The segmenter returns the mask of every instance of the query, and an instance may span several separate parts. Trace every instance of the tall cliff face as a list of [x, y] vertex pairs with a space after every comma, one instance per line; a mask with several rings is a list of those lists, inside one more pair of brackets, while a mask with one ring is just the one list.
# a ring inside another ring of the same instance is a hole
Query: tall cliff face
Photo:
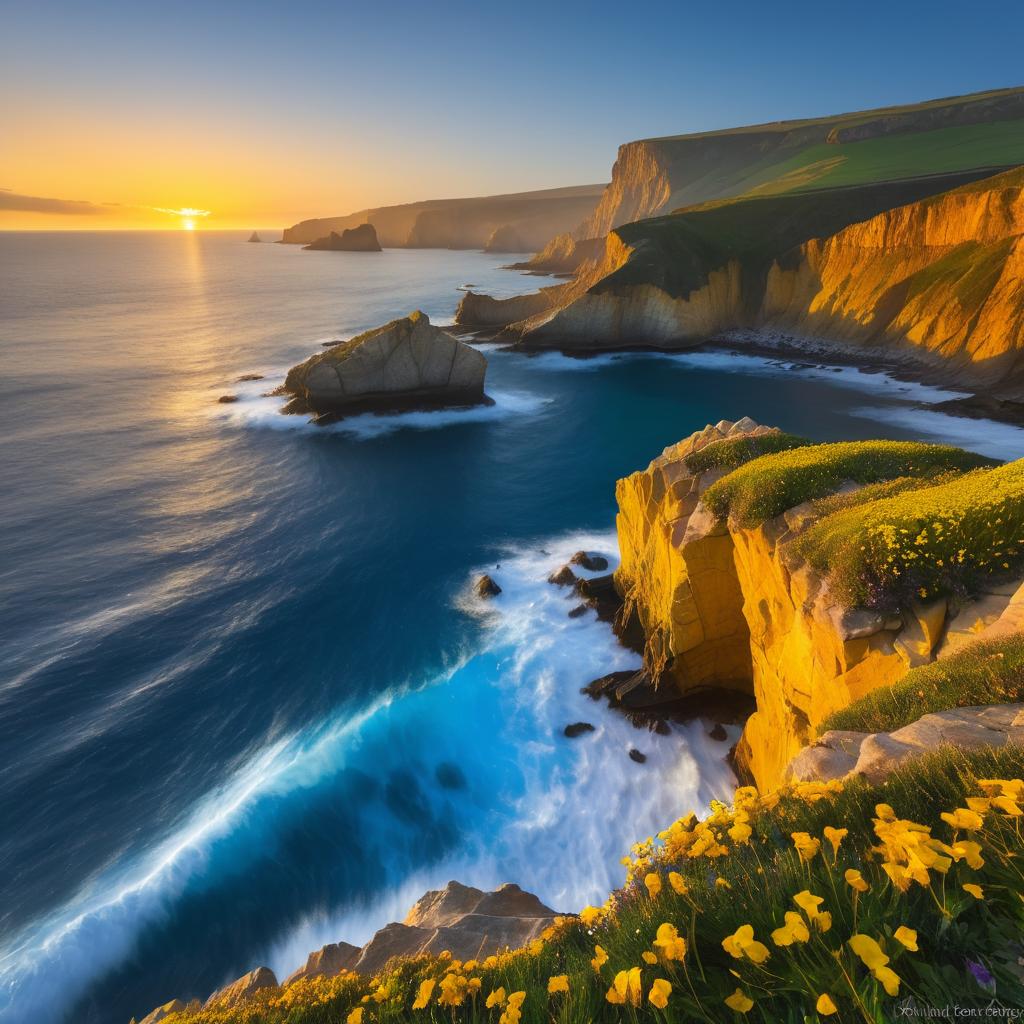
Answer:
[[801, 559], [793, 542], [818, 520], [810, 503], [799, 505], [753, 529], [715, 520], [701, 501], [705, 491], [726, 471], [691, 466], [694, 453], [737, 438], [772, 439], [778, 433], [747, 420], [710, 426], [666, 450], [645, 469], [619, 481], [617, 529], [622, 560], [615, 579], [627, 616], [635, 616], [646, 636], [645, 668], [658, 685], [689, 693], [718, 689], [753, 692], [757, 709], [747, 721], [736, 754], [738, 765], [765, 791], [783, 783], [790, 760], [816, 739], [826, 718], [875, 689], [895, 683], [910, 670], [956, 651], [1004, 618], [1019, 628], [1020, 584], [988, 585], [974, 599], [913, 601], [892, 614], [844, 607], [823, 577]]
[[520, 251], [531, 252], [539, 249], [556, 234], [570, 230], [590, 213], [604, 189], [604, 185], [587, 185], [497, 196], [436, 200], [364, 210], [345, 216], [306, 220], [284, 230], [282, 242], [307, 244], [318, 238], [366, 223], [373, 224], [383, 247], [420, 247], [484, 249], [496, 235], [499, 246], [520, 245]]
[[[595, 211], [573, 232], [576, 239], [601, 237], [622, 224], [661, 215], [685, 206], [750, 193], [775, 194], [812, 187], [825, 187], [951, 171], [976, 165], [969, 149], [979, 143], [998, 155], [986, 157], [988, 163], [1007, 164], [1024, 160], [1024, 138], [1004, 139], [1003, 123], [1024, 118], [1024, 89], [1007, 89], [896, 107], [824, 117], [636, 141], [620, 146], [610, 182]], [[877, 160], [880, 143], [899, 159]]]
[[1024, 394], [1024, 168], [977, 180], [979, 172], [698, 207], [674, 216], [629, 225], [609, 233], [603, 259], [583, 264], [554, 307], [515, 328], [524, 344], [535, 347], [612, 348], [633, 346], [686, 347], [736, 328], [769, 328], [822, 341], [873, 347], [901, 361], [918, 361], [934, 366], [953, 365], [978, 384], [997, 385], [1006, 398]]
[[1024, 360], [1024, 170], [1016, 170], [920, 203], [893, 209], [822, 240], [813, 240], [771, 267], [758, 322], [804, 333], [864, 344], [903, 344], [934, 360], [950, 361], [969, 372], [976, 381], [994, 384], [1020, 383]]

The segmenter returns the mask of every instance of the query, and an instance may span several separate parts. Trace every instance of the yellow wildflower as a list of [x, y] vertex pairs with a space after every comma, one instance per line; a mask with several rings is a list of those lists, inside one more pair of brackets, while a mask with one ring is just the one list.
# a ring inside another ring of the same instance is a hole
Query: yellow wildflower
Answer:
[[641, 956], [645, 963], [652, 966], [658, 964], [658, 959], [657, 955], [647, 950], [642, 952]]
[[875, 939], [863, 934], [855, 934], [850, 939], [848, 943], [853, 951], [869, 969], [874, 970], [888, 963], [889, 959], [884, 953]]
[[580, 911], [579, 917], [584, 926], [588, 928], [592, 927], [600, 921], [604, 915], [601, 909], [591, 906], [587, 906]]
[[752, 830], [750, 826], [743, 822], [738, 822], [728, 829], [728, 834], [736, 844], [747, 844], [752, 834]]
[[791, 834], [794, 845], [800, 857], [801, 861], [806, 862], [811, 861], [816, 856], [820, 849], [820, 840], [812, 837], [806, 832], [795, 832]]
[[984, 897], [982, 886], [972, 883], [966, 883], [962, 885], [963, 890], [967, 892], [975, 898], [981, 901]]
[[618, 1005], [628, 1004], [634, 1006], [639, 1006], [642, 998], [641, 975], [640, 968], [635, 967], [625, 971], [619, 971], [606, 995], [606, 1000], [610, 1003]]
[[732, 888], [731, 884], [725, 878], [719, 877], [715, 877], [715, 886], [726, 889], [730, 889]]
[[680, 872], [671, 871], [668, 876], [670, 885], [675, 892], [680, 895], [684, 895], [688, 892], [688, 887]]
[[834, 853], [837, 856], [840, 845], [843, 840], [848, 834], [848, 830], [844, 828], [840, 829], [834, 828], [830, 826], [826, 826], [823, 831], [824, 838], [829, 841], [833, 847]]
[[595, 956], [591, 959], [591, 964], [595, 971], [596, 972], [600, 972], [601, 967], [608, 961], [608, 955], [605, 949], [599, 945], [595, 945]]
[[894, 938], [901, 943], [904, 947], [913, 952], [918, 952], [917, 937], [917, 931], [901, 925], [894, 933]]
[[672, 987], [671, 983], [663, 979], [655, 979], [648, 996], [649, 1002], [656, 1007], [660, 1009], [665, 1009], [672, 991]]
[[525, 992], [521, 991], [510, 994], [507, 999], [507, 1004], [505, 1009], [499, 1019], [499, 1024], [520, 1024], [521, 1018], [521, 1007], [525, 997]]
[[837, 1008], [834, 1002], [828, 993], [824, 993], [818, 997], [816, 1005], [817, 1012], [822, 1016], [829, 1016], [833, 1015], [837, 1012]]
[[667, 922], [659, 925], [653, 945], [668, 960], [683, 961], [687, 950], [687, 944], [685, 939], [680, 937], [675, 926]]
[[832, 916], [830, 912], [824, 911], [819, 913], [813, 918], [813, 922], [817, 930], [822, 933], [828, 932], [832, 926]]
[[352, 1010], [348, 1015], [346, 1019], [346, 1024], [362, 1024], [364, 1011], [364, 1007], [360, 1006]]
[[740, 1013], [747, 1013], [754, 1005], [752, 1000], [744, 993], [742, 989], [737, 988], [732, 995], [725, 999], [725, 1003], [733, 1010]]
[[1008, 816], [1017, 817], [1021, 816], [1023, 812], [1017, 801], [1006, 795], [1002, 795], [993, 798], [991, 802], [993, 806], [1000, 810]]
[[779, 946], [788, 946], [795, 942], [805, 942], [809, 940], [810, 933], [801, 915], [793, 911], [786, 911], [785, 916], [785, 925], [774, 930], [771, 934], [772, 941]]
[[939, 817], [954, 828], [974, 831], [980, 829], [983, 825], [983, 820], [978, 813], [967, 808], [957, 808], [951, 813], [943, 812]]
[[757, 964], [763, 963], [770, 955], [768, 948], [760, 942], [755, 940], [753, 927], [748, 924], [739, 927], [734, 934], [725, 938], [722, 942], [722, 948], [737, 960], [745, 956]]
[[967, 840], [962, 840], [949, 847], [943, 847], [955, 861], [965, 860], [970, 868], [977, 870], [983, 866], [985, 862], [981, 854], [981, 847], [979, 843]]
[[549, 994], [564, 993], [569, 993], [569, 985], [567, 975], [551, 976], [548, 982], [548, 988], [547, 990]]
[[413, 1010], [424, 1009], [427, 1005], [433, 992], [436, 982], [432, 979], [426, 979], [420, 983], [416, 999], [413, 1004]]
[[874, 975], [879, 982], [881, 982], [888, 995], [893, 996], [898, 995], [901, 978], [891, 969], [886, 966], [882, 966], [874, 970]]
[[862, 877], [860, 871], [856, 869], [851, 868], [846, 870], [844, 876], [847, 883], [857, 892], [865, 892], [869, 890], [870, 886]]
[[655, 899], [660, 894], [662, 887], [662, 883], [660, 875], [654, 871], [646, 875], [644, 879], [644, 884], [651, 899]]
[[819, 913], [819, 907], [824, 902], [824, 898], [811, 894], [808, 890], [804, 890], [792, 897], [795, 904], [803, 910], [809, 918], [814, 919]]
[[544, 941], [538, 938], [529, 943], [526, 948], [527, 952], [532, 956], [538, 956], [543, 951], [544, 945]]
[[875, 810], [876, 816], [883, 821], [892, 821], [896, 819], [896, 815], [894, 810], [889, 804], [881, 803], [876, 805]]
[[506, 1004], [506, 991], [504, 987], [499, 987], [491, 992], [488, 996], [485, 1002], [485, 1006], [489, 1009], [495, 1006], [502, 1007]]

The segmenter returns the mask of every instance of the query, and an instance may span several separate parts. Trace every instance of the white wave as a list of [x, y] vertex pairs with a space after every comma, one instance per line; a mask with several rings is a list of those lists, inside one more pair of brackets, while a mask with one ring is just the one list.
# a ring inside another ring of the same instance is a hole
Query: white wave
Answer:
[[350, 417], [326, 426], [319, 426], [306, 417], [298, 415], [282, 415], [282, 398], [238, 391], [238, 401], [225, 405], [214, 405], [213, 415], [234, 426], [305, 432], [314, 435], [328, 433], [343, 434], [359, 440], [370, 440], [405, 429], [420, 430], [433, 430], [465, 424], [495, 422], [509, 418], [520, 418], [537, 414], [554, 402], [554, 398], [512, 389], [488, 389], [488, 394], [494, 404], [450, 409], [418, 410], [382, 415], [368, 413]]
[[967, 449], [989, 457], [1005, 460], [1024, 458], [1024, 428], [992, 420], [961, 417], [937, 411], [910, 407], [866, 407], [850, 411], [851, 415], [883, 422], [892, 423], [913, 431], [920, 436]]
[[[615, 535], [610, 533], [574, 535], [508, 552], [497, 566], [485, 566], [503, 592], [487, 605], [482, 650], [421, 689], [391, 692], [357, 715], [341, 714], [318, 728], [284, 738], [261, 752], [199, 806], [189, 820], [142, 858], [90, 881], [66, 907], [10, 941], [0, 954], [0, 1021], [59, 1020], [93, 980], [129, 957], [143, 928], [159, 924], [196, 878], [209, 885], [215, 848], [231, 840], [236, 868], [254, 851], [261, 828], [273, 828], [279, 798], [300, 799], [300, 792], [343, 775], [347, 766], [382, 773], [441, 756], [460, 764], [468, 781], [464, 795], [427, 788], [424, 799], [453, 818], [460, 841], [443, 860], [421, 864], [404, 822], [389, 819], [379, 803], [358, 810], [374, 837], [383, 889], [309, 914], [301, 926], [284, 935], [262, 956], [282, 977], [301, 964], [308, 952], [329, 941], [364, 942], [379, 926], [401, 917], [416, 897], [455, 878], [487, 889], [514, 880], [557, 909], [570, 911], [600, 899], [622, 879], [619, 859], [632, 842], [727, 793], [734, 781], [724, 759], [730, 744], [710, 741], [701, 722], [676, 727], [669, 737], [635, 729], [624, 718], [580, 693], [581, 685], [606, 672], [637, 667], [639, 662], [591, 612], [571, 620], [567, 613], [577, 601], [565, 590], [546, 583], [547, 574], [581, 548], [615, 558]], [[565, 724], [590, 721], [595, 731], [571, 741], [563, 736]], [[648, 757], [639, 765], [627, 755], [634, 746]]]
[[[470, 596], [469, 587], [459, 600], [471, 604], [490, 626], [490, 649], [498, 655], [497, 669], [487, 682], [496, 689], [503, 726], [498, 734], [483, 732], [471, 721], [453, 721], [447, 741], [468, 767], [512, 759], [511, 778], [519, 780], [504, 813], [481, 813], [478, 826], [457, 855], [416, 874], [376, 901], [318, 911], [274, 945], [265, 959], [281, 976], [292, 972], [313, 949], [333, 941], [364, 942], [387, 921], [400, 920], [420, 895], [453, 879], [487, 889], [513, 880], [557, 910], [570, 912], [603, 899], [622, 879], [621, 857], [635, 840], [647, 837], [690, 809], [699, 810], [714, 798], [727, 796], [735, 782], [724, 756], [740, 730], [729, 726], [729, 742], [710, 741], [704, 723], [675, 726], [669, 737], [636, 729], [623, 717], [579, 692], [582, 685], [607, 672], [639, 667], [640, 657], [618, 645], [611, 631], [592, 611], [572, 620], [567, 613], [578, 601], [568, 591], [545, 582], [551, 571], [580, 549], [603, 554], [615, 563], [615, 534], [576, 534], [508, 553], [497, 566], [483, 566], [503, 592], [489, 601]], [[564, 725], [578, 721], [591, 722], [595, 731], [573, 740], [563, 737]], [[634, 763], [628, 753], [635, 746], [647, 756], [646, 764]], [[480, 678], [466, 680], [473, 688], [486, 684]]]

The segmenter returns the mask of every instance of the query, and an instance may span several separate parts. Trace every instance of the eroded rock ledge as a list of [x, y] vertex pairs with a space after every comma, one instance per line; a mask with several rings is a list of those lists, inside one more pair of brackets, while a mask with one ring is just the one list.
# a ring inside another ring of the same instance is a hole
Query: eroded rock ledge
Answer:
[[[330, 944], [309, 955], [306, 964], [291, 975], [280, 986], [272, 970], [262, 965], [211, 995], [202, 1006], [224, 1010], [242, 1005], [255, 993], [268, 988], [279, 989], [301, 979], [322, 976], [332, 977], [348, 971], [372, 976], [394, 958], [447, 951], [457, 960], [480, 959], [506, 949], [518, 949], [535, 939], [559, 916], [535, 896], [508, 882], [490, 893], [452, 880], [443, 889], [429, 891], [413, 906], [402, 923], [393, 922], [380, 929], [363, 948], [343, 942]], [[172, 1013], [200, 1005], [198, 999], [187, 1005], [177, 998], [153, 1010], [139, 1024], [156, 1024]]]
[[[738, 768], [764, 791], [776, 788], [785, 778], [788, 764], [816, 738], [825, 719], [876, 688], [894, 684], [911, 669], [950, 654], [979, 637], [1020, 630], [1024, 591], [1019, 582], [992, 584], [971, 600], [912, 602], [892, 614], [843, 607], [824, 578], [799, 557], [792, 542], [818, 520], [810, 501], [750, 529], [713, 516], [703, 503], [703, 494], [729, 470], [699, 455], [711, 446], [746, 437], [753, 443], [783, 443], [778, 432], [745, 418], [735, 423], [721, 421], [666, 449], [648, 468], [619, 481], [617, 526], [622, 562], [614, 577], [627, 614], [639, 623], [645, 635], [645, 672], [659, 685], [683, 694], [732, 689], [753, 694], [757, 708], [747, 721], [735, 754]], [[848, 481], [839, 491], [857, 489]]]

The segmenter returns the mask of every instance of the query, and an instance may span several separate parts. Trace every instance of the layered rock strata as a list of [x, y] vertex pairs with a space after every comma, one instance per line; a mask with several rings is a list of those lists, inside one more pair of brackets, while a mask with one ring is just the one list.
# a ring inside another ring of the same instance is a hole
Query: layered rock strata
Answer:
[[484, 390], [487, 361], [482, 354], [430, 323], [426, 315], [419, 311], [329, 348], [289, 370], [282, 392], [294, 396], [284, 411], [317, 414], [323, 419], [364, 412], [481, 404], [487, 401]]

